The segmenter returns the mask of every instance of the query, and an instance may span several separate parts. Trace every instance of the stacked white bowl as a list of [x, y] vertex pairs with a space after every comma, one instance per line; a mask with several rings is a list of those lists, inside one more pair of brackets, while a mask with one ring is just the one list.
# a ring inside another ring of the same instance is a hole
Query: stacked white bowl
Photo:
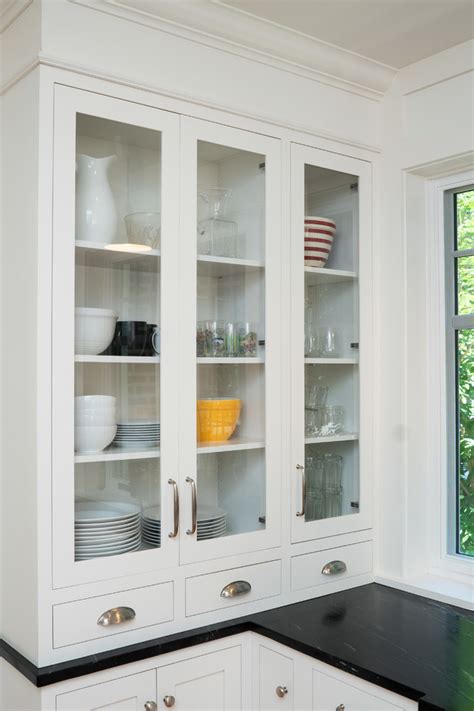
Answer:
[[116, 398], [112, 396], [96, 395], [87, 395], [75, 397], [75, 451], [81, 454], [96, 454], [105, 449], [113, 440], [116, 434], [117, 426]]
[[115, 327], [118, 315], [115, 311], [107, 309], [91, 308], [75, 308], [75, 350], [77, 355], [98, 355], [108, 348], [114, 338]]
[[305, 228], [304, 237], [304, 261], [307, 266], [320, 267], [324, 267], [331, 251], [336, 228], [336, 223], [328, 218], [318, 216], [305, 216], [304, 223]]

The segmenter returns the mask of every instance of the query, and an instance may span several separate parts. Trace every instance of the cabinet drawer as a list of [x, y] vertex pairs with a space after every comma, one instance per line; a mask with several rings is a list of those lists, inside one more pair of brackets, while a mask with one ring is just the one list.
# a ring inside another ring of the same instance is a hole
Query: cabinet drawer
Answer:
[[293, 659], [292, 659], [260, 644], [258, 661], [259, 669], [258, 711], [291, 711], [294, 707]]
[[345, 711], [399, 711], [406, 708], [403, 704], [403, 699], [400, 706], [383, 699], [384, 692], [371, 684], [369, 690], [362, 690], [351, 684], [351, 682], [342, 681], [328, 674], [313, 670], [313, 711], [325, 711], [329, 709], [345, 709]]
[[[342, 579], [368, 573], [372, 570], [372, 542], [368, 541], [347, 546], [293, 557], [291, 563], [291, 570], [292, 590], [298, 590], [329, 583]], [[336, 563], [332, 568], [332, 573], [327, 575], [322, 573], [323, 568], [330, 563]]]
[[[53, 643], [55, 648], [75, 644], [166, 622], [172, 620], [174, 615], [173, 602], [173, 582], [167, 582], [161, 584], [139, 588], [53, 606]], [[109, 624], [99, 624], [98, 620], [104, 613], [117, 608], [129, 608], [133, 612], [111, 614]], [[130, 618], [123, 621], [118, 621], [124, 617]]]
[[[278, 595], [281, 593], [281, 560], [236, 568], [205, 575], [186, 578], [186, 616], [189, 616], [226, 608]], [[243, 582], [245, 585], [237, 586], [235, 590], [231, 588], [227, 597], [222, 595], [224, 588], [236, 582]]]

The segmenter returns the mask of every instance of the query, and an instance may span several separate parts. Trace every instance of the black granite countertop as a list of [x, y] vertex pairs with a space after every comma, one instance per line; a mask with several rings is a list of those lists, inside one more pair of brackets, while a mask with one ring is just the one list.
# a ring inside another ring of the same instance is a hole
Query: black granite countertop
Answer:
[[50, 684], [251, 630], [347, 672], [419, 702], [419, 709], [435, 711], [474, 711], [474, 613], [377, 584], [371, 584], [238, 619], [189, 631], [54, 665], [38, 668], [4, 642], [0, 642], [0, 654], [39, 687]]

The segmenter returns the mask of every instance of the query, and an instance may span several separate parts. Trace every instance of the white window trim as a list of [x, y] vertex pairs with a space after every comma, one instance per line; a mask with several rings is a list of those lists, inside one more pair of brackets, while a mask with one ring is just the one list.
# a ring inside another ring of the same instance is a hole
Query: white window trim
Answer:
[[446, 268], [445, 195], [446, 191], [469, 186], [474, 183], [474, 170], [428, 182], [427, 223], [427, 257], [429, 266], [427, 284], [427, 293], [428, 351], [430, 355], [427, 365], [429, 372], [429, 383], [439, 384], [439, 389], [433, 387], [429, 389], [428, 403], [432, 445], [427, 453], [429, 470], [435, 475], [436, 483], [428, 493], [428, 501], [429, 511], [428, 522], [431, 543], [429, 574], [442, 577], [449, 575], [453, 581], [471, 583], [474, 575], [474, 561], [463, 558], [459, 555], [450, 553], [448, 549], [448, 500], [449, 482], [447, 469], [448, 445], [447, 407], [448, 401], [447, 387], [446, 326]]

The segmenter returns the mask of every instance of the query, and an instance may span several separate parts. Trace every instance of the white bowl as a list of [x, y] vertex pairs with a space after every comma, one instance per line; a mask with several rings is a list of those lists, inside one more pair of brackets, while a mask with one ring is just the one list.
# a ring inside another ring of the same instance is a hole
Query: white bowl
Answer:
[[75, 396], [75, 408], [76, 412], [85, 409], [112, 409], [116, 408], [116, 397], [103, 395], [88, 395], [84, 396]]
[[115, 426], [117, 423], [117, 418], [115, 410], [96, 410], [98, 411], [90, 410], [84, 410], [76, 413], [75, 418], [75, 426]]
[[113, 441], [117, 429], [116, 425], [110, 426], [75, 426], [75, 451], [82, 454], [94, 454], [99, 453], [109, 445]]
[[85, 308], [75, 308], [75, 345], [76, 353], [82, 355], [97, 355], [106, 350], [113, 340], [115, 330], [115, 326], [118, 316], [117, 312], [107, 309]]

